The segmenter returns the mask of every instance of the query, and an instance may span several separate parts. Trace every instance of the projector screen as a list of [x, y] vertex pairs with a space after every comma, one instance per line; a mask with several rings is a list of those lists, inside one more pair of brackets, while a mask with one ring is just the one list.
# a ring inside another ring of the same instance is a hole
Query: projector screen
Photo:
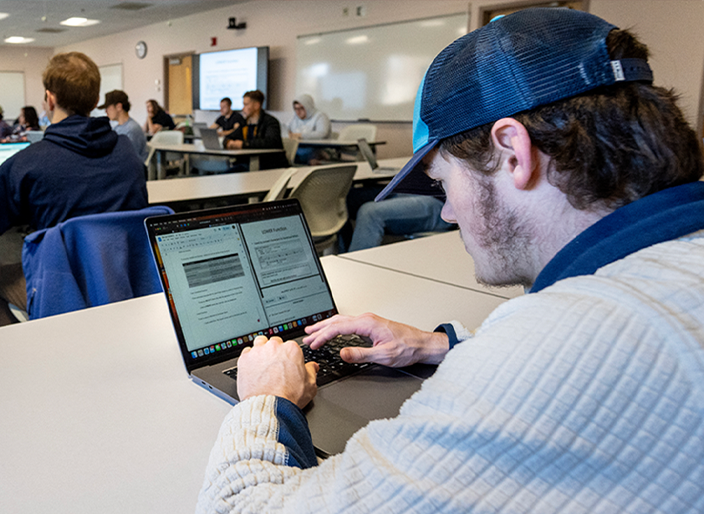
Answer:
[[242, 97], [245, 92], [258, 89], [267, 96], [268, 47], [253, 47], [249, 48], [204, 53], [195, 56], [193, 67], [193, 103], [195, 109], [206, 110], [219, 110], [221, 98], [228, 97], [232, 100], [232, 110], [238, 110], [242, 109]]

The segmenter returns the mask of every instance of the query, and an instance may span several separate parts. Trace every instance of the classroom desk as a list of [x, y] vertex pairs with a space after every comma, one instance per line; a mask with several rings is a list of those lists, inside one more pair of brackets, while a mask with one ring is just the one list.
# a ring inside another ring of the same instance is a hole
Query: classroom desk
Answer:
[[[284, 171], [283, 169], [273, 169], [254, 172], [232, 173], [208, 176], [194, 176], [155, 181], [147, 181], [148, 199], [150, 205], [168, 205], [174, 207], [191, 203], [219, 200], [228, 201], [233, 203], [246, 202], [249, 197], [261, 197], [265, 195]], [[373, 172], [368, 163], [355, 161], [357, 168], [354, 179], [355, 183], [390, 179], [396, 173], [392, 171]], [[298, 167], [289, 184], [289, 188], [296, 187], [313, 167]], [[405, 158], [385, 159], [379, 161], [380, 166], [400, 168], [409, 159]]]
[[217, 175], [184, 177], [169, 180], [147, 181], [148, 200], [150, 205], [168, 205], [175, 208], [185, 204], [218, 200], [226, 201], [231, 204], [246, 203], [249, 197], [262, 197], [270, 190], [272, 186], [284, 172], [284, 169], [275, 169], [252, 172], [230, 173]]
[[[301, 139], [299, 142], [299, 147], [303, 146], [331, 148], [341, 149], [344, 148], [358, 148], [358, 142], [355, 140], [323, 139], [317, 140], [305, 140]], [[386, 144], [386, 141], [367, 141], [370, 147], [374, 148], [378, 145], [382, 145]]]
[[473, 260], [466, 251], [458, 230], [383, 246], [383, 251], [373, 248], [339, 255], [342, 258], [433, 280], [440, 282], [496, 295], [508, 299], [524, 294], [524, 288], [516, 286], [503, 288], [480, 285], [476, 280]]
[[[210, 450], [229, 405], [187, 379], [170, 322], [164, 296], [159, 294], [11, 326], [0, 329], [0, 389], [4, 392], [0, 399], [0, 513], [50, 512], [60, 514], [147, 512], [176, 514], [193, 512]], [[354, 314], [370, 311], [429, 330], [442, 321], [457, 319], [475, 328], [503, 299], [486, 294], [335, 257], [322, 259], [340, 312]]]
[[[157, 144], [149, 142], [149, 145], [156, 150], [157, 160], [157, 170], [156, 179], [162, 179], [166, 177], [161, 163], [166, 152], [179, 153], [184, 154], [188, 160], [188, 155], [195, 155], [229, 157], [231, 158], [245, 156], [249, 157], [249, 165], [250, 171], [259, 171], [259, 156], [263, 154], [278, 153], [285, 151], [282, 149], [246, 149], [236, 150], [214, 149], [206, 149], [200, 144], [185, 143], [177, 145], [167, 144], [162, 143]], [[187, 173], [189, 170], [189, 166], [187, 162]]]

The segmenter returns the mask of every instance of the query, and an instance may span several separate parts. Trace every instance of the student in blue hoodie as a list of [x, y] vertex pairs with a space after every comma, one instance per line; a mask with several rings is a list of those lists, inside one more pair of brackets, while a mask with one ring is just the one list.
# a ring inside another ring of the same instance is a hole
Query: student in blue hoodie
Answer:
[[[148, 206], [144, 165], [127, 136], [115, 134], [107, 117], [90, 118], [89, 114], [99, 103], [100, 77], [98, 67], [90, 58], [79, 52], [56, 54], [52, 59], [43, 74], [46, 102], [51, 124], [46, 130], [43, 139], [11, 157], [0, 166], [0, 234], [17, 225], [26, 225], [35, 230], [51, 227], [72, 217], [98, 213], [140, 209]], [[7, 311], [6, 301], [23, 307], [24, 300], [24, 279], [20, 264], [0, 266], [0, 326]]]

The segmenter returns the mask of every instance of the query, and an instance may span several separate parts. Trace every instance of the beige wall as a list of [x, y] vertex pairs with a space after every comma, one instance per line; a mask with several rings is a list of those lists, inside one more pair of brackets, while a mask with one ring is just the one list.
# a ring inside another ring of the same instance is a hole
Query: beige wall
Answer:
[[[0, 50], [0, 71], [24, 72], [25, 76], [25, 105], [30, 105], [35, 107], [38, 113], [42, 112], [42, 104], [44, 92], [41, 79], [41, 75], [49, 60], [53, 54], [53, 50], [48, 48], [24, 48], [8, 45], [4, 45]], [[7, 117], [10, 122], [14, 121]]]
[[[366, 7], [366, 17], [342, 16], [343, 8], [351, 5], [348, 1], [328, 0], [261, 0], [238, 4], [231, 7], [158, 24], [61, 48], [55, 51], [79, 50], [88, 53], [99, 66], [122, 63], [124, 87], [133, 102], [132, 116], [141, 124], [146, 116], [144, 102], [151, 97], [163, 102], [163, 56], [187, 52], [201, 52], [253, 46], [270, 46], [270, 110], [284, 122], [292, 116], [288, 103], [295, 94], [296, 36], [300, 35], [465, 11], [470, 11], [470, 28], [477, 28], [480, 10], [488, 5], [520, 3], [507, 0], [485, 0], [469, 2], [462, 0], [377, 0], [358, 2]], [[676, 88], [682, 95], [681, 105], [694, 125], [700, 120], [702, 80], [704, 73], [704, 37], [699, 26], [704, 17], [704, 2], [697, 0], [590, 0], [588, 10], [619, 26], [633, 28], [651, 48], [653, 67], [657, 84]], [[39, 79], [47, 53], [37, 50], [42, 55], [24, 60], [15, 57], [5, 57], [9, 46], [5, 45], [0, 53], [0, 69], [10, 69], [6, 62], [23, 62], [27, 73], [27, 103], [42, 101]], [[407, 155], [411, 150], [411, 124], [379, 124], [378, 137], [390, 143], [380, 149], [380, 156]], [[248, 28], [241, 31], [226, 30], [227, 19], [232, 16], [247, 22]], [[140, 39], [148, 43], [148, 56], [141, 61], [135, 56], [134, 46]], [[210, 47], [211, 37], [217, 37], [218, 46]]]

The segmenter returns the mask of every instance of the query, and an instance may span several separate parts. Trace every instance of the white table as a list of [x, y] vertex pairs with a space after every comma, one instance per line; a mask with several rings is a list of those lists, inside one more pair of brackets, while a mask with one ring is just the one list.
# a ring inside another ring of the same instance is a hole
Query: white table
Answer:
[[[247, 197], [260, 197], [268, 192], [285, 169], [272, 169], [253, 172], [229, 173], [219, 175], [183, 177], [166, 180], [147, 181], [148, 199], [150, 205], [158, 205], [163, 204], [174, 205], [192, 202], [201, 202], [217, 200], [247, 201]], [[354, 182], [365, 182], [377, 180], [387, 180], [394, 175], [394, 171], [373, 172], [367, 162], [354, 162], [349, 164], [357, 164], [357, 170], [354, 177]], [[288, 187], [292, 188], [298, 185], [314, 167], [296, 167]], [[380, 166], [400, 168], [409, 158], [386, 159], [379, 161]]]
[[[265, 154], [280, 153], [285, 151], [282, 149], [246, 149], [236, 150], [214, 149], [206, 149], [200, 144], [183, 143], [178, 145], [161, 143], [151, 143], [150, 141], [149, 145], [156, 150], [157, 158], [157, 174], [155, 178], [160, 179], [166, 178], [161, 163], [164, 154], [168, 152], [180, 153], [186, 156], [193, 155], [206, 155], [233, 158], [238, 157], [249, 157], [249, 167], [250, 171], [259, 171], [259, 156]], [[189, 167], [187, 164], [187, 172]]]
[[161, 205], [165, 204], [173, 206], [184, 203], [201, 202], [216, 200], [229, 200], [233, 203], [242, 202], [246, 203], [249, 197], [260, 197], [266, 194], [277, 180], [284, 173], [285, 169], [275, 169], [252, 172], [230, 173], [216, 175], [185, 177], [168, 180], [147, 181], [148, 200], [150, 205]]
[[[0, 512], [17, 514], [50, 512], [60, 514], [148, 512], [176, 514], [193, 512], [209, 453], [229, 405], [187, 379], [162, 293], [0, 329], [0, 413]], [[371, 311], [430, 330], [438, 323], [455, 318], [474, 328], [503, 300], [493, 296], [336, 257], [322, 259], [340, 312], [353, 314]]]
[[524, 289], [518, 286], [502, 288], [483, 286], [476, 281], [473, 260], [466, 251], [458, 230], [439, 234], [384, 246], [381, 252], [378, 247], [344, 254], [342, 258], [437, 281], [443, 283], [496, 295], [503, 298], [512, 298], [524, 294]]

